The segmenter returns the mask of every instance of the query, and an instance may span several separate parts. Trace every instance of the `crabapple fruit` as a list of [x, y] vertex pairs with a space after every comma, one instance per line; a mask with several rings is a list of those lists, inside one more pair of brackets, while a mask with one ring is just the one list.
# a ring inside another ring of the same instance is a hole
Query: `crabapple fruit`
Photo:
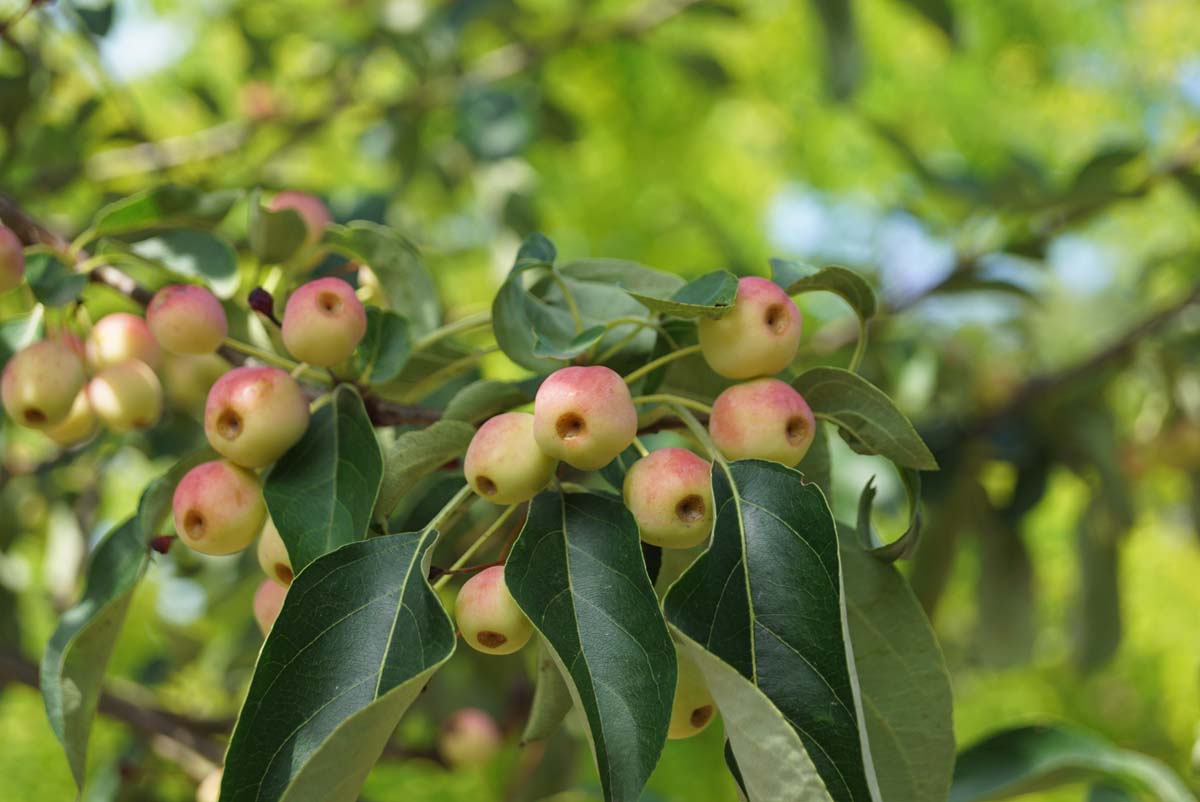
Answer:
[[632, 443], [637, 431], [637, 413], [627, 386], [618, 374], [605, 366], [572, 366], [557, 370], [544, 380], [537, 392], [534, 405], [534, 437], [542, 452], [582, 470], [596, 470], [606, 465]]
[[661, 448], [637, 461], [627, 472], [623, 485], [623, 493], [626, 504], [637, 522], [642, 541], [666, 548], [690, 548], [704, 541], [712, 529], [713, 519], [710, 463], [688, 450], [681, 448]]
[[349, 358], [365, 334], [367, 325], [364, 307], [349, 284], [338, 278], [327, 277], [308, 282], [294, 291], [287, 302], [282, 323], [282, 338], [287, 349], [296, 359], [309, 364], [324, 367], [332, 367]]
[[58, 423], [44, 430], [45, 434], [61, 446], [68, 447], [77, 445], [91, 439], [98, 432], [99, 424], [91, 404], [85, 387], [79, 391], [66, 417]]
[[472, 439], [464, 457], [464, 473], [473, 490], [488, 501], [506, 505], [527, 501], [544, 488], [553, 476], [558, 463], [539, 449], [533, 437], [534, 415], [522, 412], [508, 412], [491, 418], [482, 425]]
[[673, 702], [668, 733], [668, 739], [683, 739], [696, 735], [704, 729], [712, 719], [716, 710], [715, 703], [699, 667], [677, 647], [676, 652], [678, 669], [676, 690]]
[[477, 573], [464, 583], [458, 594], [455, 605], [455, 619], [465, 641], [476, 650], [490, 654], [504, 655], [519, 651], [529, 640], [533, 633], [532, 625], [508, 591], [502, 566], [492, 566]]
[[153, 369], [158, 367], [160, 358], [160, 348], [146, 321], [142, 318], [130, 313], [113, 313], [101, 318], [93, 327], [86, 341], [86, 355], [89, 368], [95, 371], [133, 359], [139, 360]]
[[325, 228], [332, 222], [332, 216], [323, 201], [310, 193], [288, 190], [277, 193], [266, 206], [270, 211], [277, 212], [287, 209], [295, 211], [305, 223], [306, 231], [306, 244], [312, 246], [320, 240]]
[[214, 384], [209, 392], [205, 408], [204, 422], [207, 439], [214, 449], [236, 464], [252, 468], [263, 467], [277, 460], [303, 436], [309, 421], [308, 403], [296, 381], [285, 371], [278, 368], [244, 366], [229, 371]]
[[164, 287], [155, 294], [147, 307], [146, 318], [149, 328], [157, 342], [167, 351], [176, 354], [204, 354], [214, 352], [221, 344], [229, 331], [225, 311], [217, 297], [207, 289], [198, 285], [182, 284]]
[[263, 498], [261, 481], [255, 473], [225, 460], [215, 460], [193, 467], [177, 485], [173, 498], [173, 513], [176, 532], [184, 543], [194, 550], [208, 555], [226, 555], [244, 550], [262, 529], [266, 518], [266, 506]]
[[284, 586], [291, 585], [294, 575], [287, 550], [277, 528], [269, 517], [264, 526], [258, 542], [257, 553], [258, 562], [267, 576]]
[[739, 280], [733, 308], [721, 319], [703, 319], [698, 322], [697, 330], [701, 352], [709, 366], [721, 376], [738, 379], [777, 374], [790, 364], [798, 349], [802, 328], [801, 313], [787, 293], [772, 281], [757, 277], [744, 277]]
[[222, 769], [217, 769], [205, 775], [198, 785], [196, 791], [195, 802], [219, 802], [220, 790], [223, 774]]
[[469, 769], [481, 766], [489, 762], [499, 751], [502, 739], [500, 728], [489, 714], [477, 708], [464, 708], [455, 712], [444, 721], [439, 733], [438, 750], [443, 759], [453, 768]]
[[231, 365], [223, 358], [216, 354], [191, 355], [187, 354], [168, 354], [164, 357], [161, 373], [166, 399], [171, 406], [189, 413], [202, 417], [206, 399], [212, 385], [230, 369]]
[[30, 428], [44, 429], [60, 422], [67, 417], [86, 379], [83, 363], [69, 341], [50, 339], [33, 343], [12, 356], [5, 366], [0, 384], [0, 393], [5, 411], [14, 422]]
[[8, 292], [21, 284], [25, 271], [23, 244], [13, 231], [0, 225], [0, 294]]
[[104, 368], [91, 379], [87, 386], [88, 399], [97, 417], [110, 429], [116, 432], [127, 432], [151, 427], [158, 421], [162, 413], [163, 397], [161, 385], [155, 373], [144, 363], [134, 358], [124, 362]]
[[264, 579], [257, 588], [253, 601], [253, 614], [262, 634], [267, 635], [282, 609], [287, 593], [287, 588], [269, 579]]
[[814, 415], [803, 397], [789, 385], [777, 379], [763, 378], [730, 387], [720, 394], [715, 401], [709, 423], [709, 432], [716, 447], [729, 459], [761, 459], [774, 461], [793, 467], [799, 463], [813, 442], [815, 431]]

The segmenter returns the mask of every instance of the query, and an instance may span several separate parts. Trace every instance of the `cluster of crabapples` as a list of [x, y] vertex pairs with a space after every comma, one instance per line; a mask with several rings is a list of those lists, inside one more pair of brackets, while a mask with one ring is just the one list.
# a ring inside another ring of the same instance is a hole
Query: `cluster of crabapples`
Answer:
[[[626, 380], [605, 366], [570, 366], [550, 374], [537, 390], [532, 412], [505, 412], [482, 423], [466, 451], [463, 468], [468, 482], [479, 497], [507, 506], [529, 500], [549, 484], [561, 461], [584, 472], [604, 467], [633, 444], [638, 431], [638, 413]], [[765, 459], [795, 467], [814, 441], [815, 421], [807, 402], [789, 384], [772, 377], [790, 365], [799, 347], [802, 316], [793, 301], [776, 283], [750, 276], [739, 281], [733, 309], [722, 318], [701, 320], [698, 325], [699, 349], [712, 370], [727, 378], [745, 380], [723, 391], [713, 403], [708, 429], [713, 444], [727, 459]], [[652, 450], [628, 468], [622, 492], [644, 542], [665, 548], [690, 549], [706, 541], [714, 524], [709, 462], [688, 449], [671, 447]], [[509, 654], [525, 646], [534, 630], [505, 586], [503, 567], [492, 566], [473, 576], [463, 585], [456, 602], [456, 620], [466, 643], [487, 654]], [[688, 737], [704, 729], [715, 710], [699, 669], [680, 653], [678, 682], [668, 737]]]

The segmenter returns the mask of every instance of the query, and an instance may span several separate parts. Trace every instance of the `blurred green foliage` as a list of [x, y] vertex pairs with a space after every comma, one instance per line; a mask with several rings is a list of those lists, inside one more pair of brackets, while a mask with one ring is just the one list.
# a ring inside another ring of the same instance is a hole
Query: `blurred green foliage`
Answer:
[[[104, 202], [168, 180], [201, 188], [296, 187], [325, 196], [338, 218], [387, 221], [419, 242], [447, 305], [460, 315], [486, 306], [525, 234], [547, 231], [565, 256], [618, 256], [691, 276], [722, 268], [766, 275], [768, 256], [848, 263], [872, 276], [889, 310], [875, 323], [865, 374], [894, 396], [933, 446], [943, 472], [924, 477], [928, 529], [909, 575], [933, 619], [953, 674], [960, 745], [1002, 725], [1059, 716], [1162, 759], [1197, 788], [1191, 764], [1200, 707], [1200, 586], [1200, 319], [1179, 303], [1200, 283], [1200, 8], [1188, 0], [812, 0], [645, 0], [581, 3], [564, 0], [282, 0], [53, 2], [23, 14], [24, 2], [0, 0], [0, 52], [0, 188], [54, 230], [75, 235]], [[74, 597], [84, 546], [129, 512], [155, 466], [135, 446], [106, 446], [71, 467], [28, 473], [54, 454], [40, 437], [6, 428], [0, 505], [0, 658], [39, 656], [59, 611]], [[111, 669], [113, 691], [202, 719], [232, 717], [248, 680], [258, 639], [249, 612], [254, 557], [158, 559], [139, 590]], [[529, 679], [519, 657], [497, 663], [495, 688], [474, 685], [463, 653], [434, 682], [400, 733], [406, 749], [429, 749], [440, 718], [462, 704], [481, 705], [509, 726], [511, 746], [483, 774], [450, 773], [420, 759], [383, 762], [365, 788], [366, 800], [540, 799], [573, 784], [557, 801], [598, 798], [588, 756], [557, 741], [537, 768], [515, 742]], [[98, 777], [88, 799], [192, 799], [194, 762], [101, 716], [91, 756]], [[33, 690], [11, 682], [0, 691], [0, 782], [19, 800], [70, 799], [71, 779]], [[669, 744], [647, 800], [734, 799], [714, 727], [697, 740]], [[880, 461], [855, 455], [835, 442], [835, 511], [849, 519], [865, 480], [879, 472], [881, 530], [903, 529], [904, 491]], [[846, 363], [856, 326], [837, 299], [806, 295], [806, 360]], [[1077, 785], [1039, 795], [1044, 801], [1082, 798]], [[1144, 330], [1136, 326], [1163, 308], [1174, 311]], [[497, 356], [487, 373], [516, 373]]]

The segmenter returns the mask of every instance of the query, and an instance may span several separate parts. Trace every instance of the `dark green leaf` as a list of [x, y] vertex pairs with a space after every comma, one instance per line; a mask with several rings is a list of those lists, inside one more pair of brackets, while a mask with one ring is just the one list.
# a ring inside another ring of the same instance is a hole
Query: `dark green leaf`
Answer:
[[494, 415], [533, 401], [533, 396], [517, 385], [493, 380], [481, 380], [468, 385], [457, 393], [449, 403], [443, 413], [442, 419], [478, 423]]
[[89, 33], [97, 37], [104, 37], [110, 31], [114, 17], [114, 6], [111, 1], [98, 5], [75, 5], [74, 10], [84, 24]]
[[1099, 196], [1110, 195], [1121, 191], [1126, 183], [1123, 178], [1123, 170], [1143, 156], [1144, 148], [1134, 144], [1124, 144], [1104, 147], [1079, 168], [1066, 194], [1067, 199], [1078, 201], [1091, 200]]
[[675, 653], [646, 571], [634, 519], [621, 503], [599, 495], [542, 493], [532, 501], [527, 520], [504, 566], [508, 589], [546, 641], [586, 717], [606, 799], [612, 802], [637, 801], [665, 743], [676, 679]]
[[551, 305], [534, 296], [525, 288], [522, 274], [524, 270], [540, 266], [532, 257], [524, 257], [524, 268], [520, 256], [518, 262], [497, 293], [492, 305], [493, 327], [497, 343], [507, 357], [519, 365], [535, 372], [549, 372], [562, 366], [561, 361], [539, 356], [534, 352], [538, 339], [554, 342], [568, 342], [576, 335], [574, 322], [566, 309]]
[[1122, 637], [1122, 624], [1120, 584], [1120, 544], [1124, 534], [1121, 516], [1112, 512], [1108, 499], [1094, 499], [1077, 523], [1076, 542], [1079, 556], [1080, 590], [1076, 606], [1075, 661], [1084, 670], [1093, 670], [1102, 666], [1115, 655]]
[[816, 426], [813, 442], [809, 450], [797, 467], [806, 480], [815, 483], [822, 491], [830, 505], [833, 505], [831, 456], [829, 445], [829, 433], [824, 423], [818, 422]]
[[25, 266], [25, 277], [38, 301], [48, 306], [60, 307], [76, 301], [87, 284], [88, 279], [85, 275], [77, 273], [53, 255], [42, 252], [27, 255]]
[[895, 540], [885, 543], [877, 534], [871, 522], [871, 510], [876, 493], [873, 476], [865, 485], [860, 498], [858, 512], [857, 529], [860, 540], [874, 557], [888, 563], [912, 557], [919, 542], [922, 525], [920, 501], [921, 495], [921, 482], [919, 472], [906, 468], [898, 468], [906, 494], [909, 508], [908, 524], [904, 532]]
[[[859, 731], [862, 715], [843, 627], [843, 604], [837, 534], [830, 511], [819, 489], [794, 470], [775, 463], [755, 460], [713, 465], [714, 506], [717, 511], [711, 547], [673, 584], [663, 603], [670, 624], [760, 689], [796, 731], [832, 798], [838, 802], [867, 802], [874, 798]], [[748, 781], [752, 773], [734, 739], [735, 753]]]
[[398, 233], [382, 225], [365, 221], [354, 221], [345, 226], [332, 225], [327, 228], [324, 241], [331, 247], [349, 257], [365, 264], [377, 275], [394, 311], [408, 319], [413, 337], [419, 337], [437, 328], [441, 323], [442, 311], [433, 279], [423, 265], [417, 247]]
[[249, 209], [248, 238], [252, 250], [259, 260], [266, 264], [275, 264], [282, 263], [298, 252], [308, 236], [307, 224], [295, 209], [285, 208], [274, 211], [262, 205], [259, 193], [255, 192], [250, 199]]
[[861, 79], [862, 69], [862, 51], [855, 22], [854, 5], [850, 0], [811, 0], [825, 35], [825, 73], [828, 92], [833, 99], [841, 101], [850, 98], [855, 92]]
[[406, 709], [455, 648], [454, 629], [441, 603], [425, 579], [438, 533], [430, 528], [422, 532], [385, 536], [352, 543], [315, 560], [297, 576], [264, 645], [226, 755], [221, 802], [352, 802]]
[[34, 312], [0, 322], [0, 365], [6, 362], [13, 354], [44, 336], [44, 316], [40, 308], [35, 308]]
[[1196, 798], [1167, 766], [1148, 756], [1120, 748], [1095, 735], [1063, 726], [1024, 726], [996, 733], [969, 747], [958, 755], [948, 802], [972, 802], [1016, 796], [1030, 791], [1089, 780], [1104, 779], [1146, 792], [1161, 802], [1195, 802]]
[[539, 639], [535, 689], [526, 724], [521, 737], [521, 743], [543, 740], [555, 734], [559, 729], [563, 719], [572, 708], [573, 701], [568, 687], [549, 647], [543, 639]]
[[772, 278], [790, 295], [807, 292], [822, 291], [831, 292], [841, 297], [857, 315], [859, 322], [859, 341], [857, 353], [861, 354], [865, 348], [868, 334], [867, 324], [877, 311], [876, 295], [864, 278], [857, 273], [846, 268], [835, 266], [828, 266], [818, 269], [800, 262], [772, 259]]
[[719, 319], [732, 309], [738, 286], [738, 277], [727, 271], [715, 271], [694, 280], [666, 298], [647, 294], [629, 289], [629, 294], [648, 309], [658, 313], [686, 319], [703, 318]]
[[131, 244], [130, 250], [142, 258], [156, 262], [175, 274], [185, 277], [202, 279], [220, 298], [231, 298], [238, 289], [239, 280], [235, 253], [230, 245], [223, 239], [210, 232], [184, 229], [161, 232]]
[[950, 679], [933, 629], [903, 576], [892, 566], [875, 559], [857, 544], [851, 528], [839, 527], [840, 547], [847, 617], [873, 765], [887, 802], [924, 802], [947, 799], [955, 756]]
[[205, 193], [195, 189], [168, 184], [136, 194], [108, 205], [99, 211], [92, 225], [91, 234], [92, 238], [141, 230], [192, 224], [211, 226], [222, 220], [241, 194], [237, 191], [227, 190]]
[[851, 446], [861, 453], [880, 455], [901, 466], [921, 470], [937, 470], [936, 461], [909, 421], [883, 392], [861, 377], [847, 370], [824, 366], [805, 371], [792, 382], [793, 386], [807, 401], [817, 418], [837, 425]]
[[270, 514], [287, 548], [293, 568], [297, 573], [316, 558], [337, 548], [365, 537], [383, 477], [383, 463], [373, 429], [358, 393], [349, 385], [338, 385], [328, 402], [315, 413], [303, 438], [279, 460], [267, 476], [264, 493]]
[[557, 251], [552, 242], [545, 235], [538, 233], [533, 233], [522, 242], [515, 259], [513, 270], [518, 272], [537, 267], [551, 268], [557, 257]]
[[450, 460], [460, 457], [465, 451], [475, 433], [474, 427], [467, 423], [455, 420], [439, 420], [425, 429], [405, 432], [398, 436], [387, 451], [383, 479], [377, 506], [377, 517], [384, 519], [390, 518], [403, 496], [416, 482]]
[[562, 360], [570, 360], [586, 352], [602, 339], [606, 333], [605, 326], [600, 325], [589, 328], [579, 333], [566, 342], [555, 342], [543, 338], [543, 334], [535, 330], [534, 337], [533, 352], [534, 356]]
[[412, 353], [412, 342], [407, 319], [393, 312], [373, 306], [367, 306], [367, 330], [358, 348], [357, 363], [361, 378], [371, 384], [388, 382], [397, 377], [406, 365]]

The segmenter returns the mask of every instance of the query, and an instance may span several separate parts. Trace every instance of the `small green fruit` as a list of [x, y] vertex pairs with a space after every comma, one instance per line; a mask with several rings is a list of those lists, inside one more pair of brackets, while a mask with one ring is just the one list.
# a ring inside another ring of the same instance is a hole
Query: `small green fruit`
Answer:
[[522, 648], [531, 638], [533, 631], [532, 625], [510, 594], [505, 583], [503, 566], [494, 566], [483, 570], [471, 577], [462, 587], [456, 600], [455, 617], [465, 642], [473, 648], [484, 653], [501, 655], [514, 653]]
[[693, 661], [678, 648], [676, 648], [678, 669], [676, 690], [673, 702], [668, 734], [669, 739], [682, 739], [691, 737], [702, 731], [712, 720], [716, 711], [715, 703], [705, 681], [703, 674]]
[[85, 347], [88, 366], [94, 372], [133, 359], [138, 360], [157, 370], [160, 360], [160, 348], [144, 319], [130, 313], [114, 313], [101, 318], [93, 327], [88, 336]]
[[272, 520], [269, 517], [260, 535], [257, 550], [257, 555], [260, 566], [267, 576], [284, 586], [289, 586], [293, 580], [294, 576], [286, 546]]
[[702, 353], [709, 366], [717, 373], [727, 378], [742, 379], [775, 374], [785, 369], [794, 358], [799, 345], [802, 329], [801, 314], [792, 299], [775, 283], [759, 277], [743, 277], [739, 282], [733, 309], [720, 319], [704, 319], [698, 322], [697, 332]]
[[320, 241], [325, 229], [332, 221], [332, 217], [326, 205], [316, 196], [304, 192], [288, 190], [277, 193], [267, 205], [268, 210], [276, 212], [286, 209], [292, 209], [301, 217], [306, 227], [306, 244], [310, 247]]
[[92, 378], [87, 387], [88, 400], [97, 417], [112, 431], [123, 433], [152, 427], [161, 418], [163, 399], [162, 389], [156, 374], [146, 365], [135, 358], [103, 369]]
[[225, 312], [220, 302], [213, 293], [203, 287], [185, 284], [164, 287], [156, 293], [147, 308], [147, 323], [156, 341], [166, 350], [174, 354], [207, 354], [216, 351], [228, 333], [228, 324]]
[[493, 718], [485, 712], [477, 708], [464, 708], [453, 713], [443, 724], [439, 734], [438, 751], [450, 767], [457, 769], [471, 769], [480, 767], [488, 763], [499, 751], [502, 741], [501, 731]]
[[244, 366], [230, 370], [211, 387], [205, 407], [205, 432], [210, 445], [229, 460], [248, 468], [264, 467], [275, 461], [300, 440], [307, 428], [309, 417], [308, 403], [300, 387], [287, 372], [277, 368]]
[[26, 347], [10, 358], [0, 379], [0, 397], [7, 415], [17, 424], [31, 428], [43, 430], [61, 422], [68, 416], [74, 402], [86, 379], [83, 365], [76, 350], [65, 340], [42, 340]]
[[45, 434], [61, 446], [68, 448], [82, 444], [92, 439], [99, 432], [99, 423], [88, 399], [86, 387], [78, 393], [66, 418], [45, 430]]
[[484, 423], [475, 434], [466, 452], [464, 460], [464, 472], [467, 480], [476, 493], [491, 502], [506, 505], [527, 501], [543, 489], [553, 476], [558, 463], [540, 450], [533, 436], [534, 416], [528, 413], [510, 412], [495, 416]]

